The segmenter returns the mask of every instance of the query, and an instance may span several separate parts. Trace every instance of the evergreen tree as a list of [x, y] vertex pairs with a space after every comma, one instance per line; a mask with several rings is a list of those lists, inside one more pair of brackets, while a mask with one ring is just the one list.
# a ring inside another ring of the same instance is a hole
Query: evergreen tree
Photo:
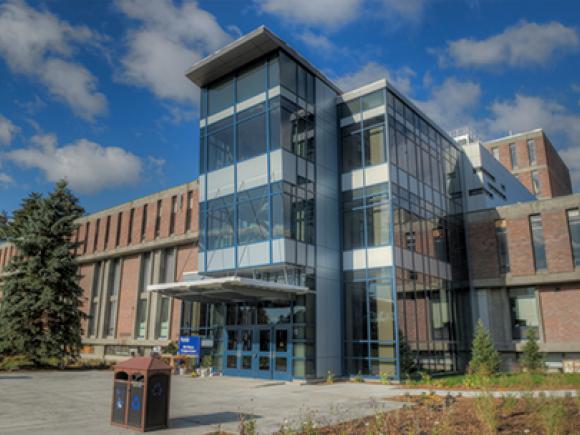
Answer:
[[521, 360], [521, 364], [524, 369], [530, 372], [538, 371], [544, 368], [544, 363], [542, 354], [540, 353], [535, 330], [532, 328], [528, 328], [526, 335], [527, 342], [524, 346], [522, 355]]
[[481, 320], [478, 320], [472, 345], [471, 354], [472, 352], [471, 360], [469, 364], [470, 371], [475, 374], [487, 376], [497, 373], [499, 371], [500, 363], [500, 358], [498, 353], [495, 349], [491, 336], [483, 324]]
[[78, 282], [78, 267], [74, 261], [72, 236], [76, 227], [74, 221], [84, 213], [78, 203], [78, 199], [68, 190], [66, 181], [60, 181], [46, 198], [34, 193], [24, 200], [20, 209], [15, 212], [12, 220], [0, 225], [0, 234], [15, 245], [17, 252], [6, 269], [8, 275], [2, 284], [3, 298], [0, 314], [0, 354], [22, 354], [34, 363], [39, 364], [47, 358], [57, 358], [62, 362], [66, 357], [77, 358], [81, 344], [81, 320], [84, 315], [80, 309], [82, 292]]
[[400, 371], [402, 376], [407, 376], [411, 374], [416, 371], [416, 358], [414, 352], [413, 352], [401, 330], [399, 330], [399, 357]]

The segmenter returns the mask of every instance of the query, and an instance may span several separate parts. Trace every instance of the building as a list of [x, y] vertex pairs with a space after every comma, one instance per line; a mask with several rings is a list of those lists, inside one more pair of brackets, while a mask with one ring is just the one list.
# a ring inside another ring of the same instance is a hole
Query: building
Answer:
[[505, 137], [486, 142], [484, 145], [498, 161], [520, 180], [525, 187], [539, 199], [549, 198], [572, 194], [572, 188], [569, 171], [566, 165], [562, 160], [542, 128]]
[[[79, 219], [77, 254], [89, 320], [85, 326], [85, 357], [121, 358], [193, 334], [204, 337], [202, 353], [212, 355], [214, 367], [228, 375], [284, 379], [323, 378], [326, 374], [401, 377], [399, 346], [403, 340], [409, 345], [419, 368], [433, 374], [463, 371], [468, 360], [472, 326], [479, 317], [489, 326], [509, 365], [516, 360], [523, 328], [538, 326], [543, 347], [555, 364], [580, 355], [575, 326], [568, 333], [560, 324], [566, 312], [576, 324], [580, 318], [570, 311], [580, 296], [577, 270], [580, 246], [577, 195], [538, 201], [478, 143], [458, 144], [385, 79], [344, 93], [295, 50], [263, 26], [196, 63], [186, 74], [200, 89], [200, 179]], [[0, 265], [7, 263], [14, 247], [0, 244]], [[537, 317], [534, 324], [529, 313], [533, 298]]]
[[534, 200], [535, 196], [495, 158], [489, 152], [470, 130], [463, 128], [449, 133], [462, 148], [463, 152], [462, 162], [465, 179], [466, 203], [464, 208], [467, 212], [498, 207], [518, 202], [525, 202]]
[[580, 195], [569, 195], [560, 197], [478, 211], [466, 214], [466, 227], [470, 265], [471, 286], [474, 292], [473, 309], [474, 317], [480, 318], [491, 331], [495, 344], [502, 354], [506, 368], [516, 368], [517, 354], [522, 350], [527, 329], [534, 328], [538, 333], [541, 352], [546, 352], [546, 361], [550, 367], [562, 369], [568, 361], [580, 361]]

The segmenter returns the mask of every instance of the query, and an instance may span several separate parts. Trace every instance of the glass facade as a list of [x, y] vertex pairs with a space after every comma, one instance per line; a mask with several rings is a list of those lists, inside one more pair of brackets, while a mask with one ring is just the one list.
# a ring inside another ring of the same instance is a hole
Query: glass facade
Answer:
[[390, 162], [387, 182], [364, 181], [364, 187], [343, 191], [343, 251], [358, 250], [385, 246], [393, 252], [394, 266], [375, 269], [362, 269], [344, 272], [346, 364], [349, 373], [377, 376], [383, 373], [394, 376], [397, 335], [410, 345], [418, 368], [432, 372], [446, 372], [457, 370], [457, 345], [453, 305], [455, 294], [465, 290], [455, 285], [466, 277], [460, 161], [461, 151], [427, 119], [398, 95], [386, 89], [380, 89], [338, 105], [341, 124], [342, 173]]
[[[344, 356], [340, 364], [349, 375], [402, 377], [398, 361], [399, 341], [404, 338], [409, 345], [418, 368], [432, 372], [450, 372], [458, 369], [455, 300], [466, 277], [460, 151], [451, 139], [387, 84], [336, 104], [336, 91], [325, 94], [319, 79], [300, 63], [279, 49], [202, 88], [200, 152], [202, 174], [200, 212], [200, 272], [215, 276], [237, 276], [308, 287], [313, 293], [297, 296], [286, 302], [250, 301], [206, 304], [190, 302], [183, 305], [181, 333], [197, 333], [211, 339], [215, 365], [230, 374], [258, 375], [289, 371], [291, 377], [311, 377], [320, 372], [317, 352], [320, 316], [330, 316], [329, 307], [316, 305], [319, 282], [342, 290], [342, 300], [331, 315], [342, 320], [337, 353]], [[337, 273], [323, 271], [331, 262], [317, 254], [326, 242], [325, 226], [336, 226]], [[259, 253], [259, 262], [242, 263], [247, 252]], [[336, 203], [336, 216], [324, 216], [326, 204]], [[341, 269], [340, 255], [353, 261]], [[218, 257], [227, 258], [216, 266], [207, 264]], [[327, 193], [336, 188], [335, 197]]]
[[[211, 272], [206, 264], [201, 269], [218, 276], [235, 274], [255, 279], [305, 286], [314, 289], [314, 270], [299, 259], [312, 257], [310, 246], [315, 250], [315, 191], [314, 174], [300, 169], [309, 167], [316, 161], [315, 122], [315, 77], [283, 51], [276, 51], [202, 89], [201, 172], [211, 178], [218, 172], [232, 175], [235, 182], [233, 192], [220, 193], [200, 202], [200, 251], [205, 253], [205, 263], [213, 251], [232, 249], [234, 267]], [[190, 302], [183, 305], [181, 333], [198, 333], [213, 340], [214, 365], [233, 374], [252, 373], [259, 376], [268, 370], [291, 373], [293, 378], [314, 376], [315, 365], [314, 344], [314, 329], [315, 297], [299, 296], [290, 302], [202, 304]], [[240, 168], [257, 168], [265, 160], [269, 167], [274, 164], [272, 153], [282, 151], [283, 159], [294, 164], [294, 177], [273, 180], [270, 172], [265, 183], [246, 188], [247, 177]], [[235, 252], [265, 245], [269, 251], [267, 264], [239, 266], [240, 258]], [[274, 241], [292, 241], [285, 245], [285, 255], [295, 259], [296, 264], [274, 261]], [[265, 350], [267, 337], [271, 337], [273, 361], [269, 361]], [[256, 363], [252, 361], [252, 350], [256, 351]], [[268, 331], [264, 325], [270, 325], [273, 329]]]

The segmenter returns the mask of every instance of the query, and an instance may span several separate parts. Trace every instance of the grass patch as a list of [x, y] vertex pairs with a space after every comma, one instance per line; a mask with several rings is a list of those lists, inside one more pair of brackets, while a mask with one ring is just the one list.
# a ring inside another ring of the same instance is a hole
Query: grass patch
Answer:
[[454, 375], [429, 379], [410, 380], [405, 385], [444, 388], [479, 389], [485, 388], [515, 390], [564, 389], [580, 389], [580, 373], [555, 373], [551, 374], [543, 373], [505, 373], [485, 377], [474, 375]]
[[73, 370], [83, 370], [106, 369], [110, 368], [111, 364], [107, 361], [95, 359], [80, 359], [67, 362], [64, 367], [60, 367], [60, 363], [58, 359], [46, 359], [37, 364], [35, 364], [23, 356], [18, 355], [0, 358], [0, 371], [14, 371], [21, 370], [44, 369], [52, 370], [56, 369]]

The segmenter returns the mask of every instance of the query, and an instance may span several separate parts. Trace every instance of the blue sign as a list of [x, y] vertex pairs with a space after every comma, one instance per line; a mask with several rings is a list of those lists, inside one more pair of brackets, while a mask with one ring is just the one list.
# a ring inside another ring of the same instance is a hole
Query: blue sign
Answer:
[[179, 338], [178, 355], [184, 355], [193, 356], [199, 358], [201, 353], [201, 340], [199, 336], [183, 336]]

